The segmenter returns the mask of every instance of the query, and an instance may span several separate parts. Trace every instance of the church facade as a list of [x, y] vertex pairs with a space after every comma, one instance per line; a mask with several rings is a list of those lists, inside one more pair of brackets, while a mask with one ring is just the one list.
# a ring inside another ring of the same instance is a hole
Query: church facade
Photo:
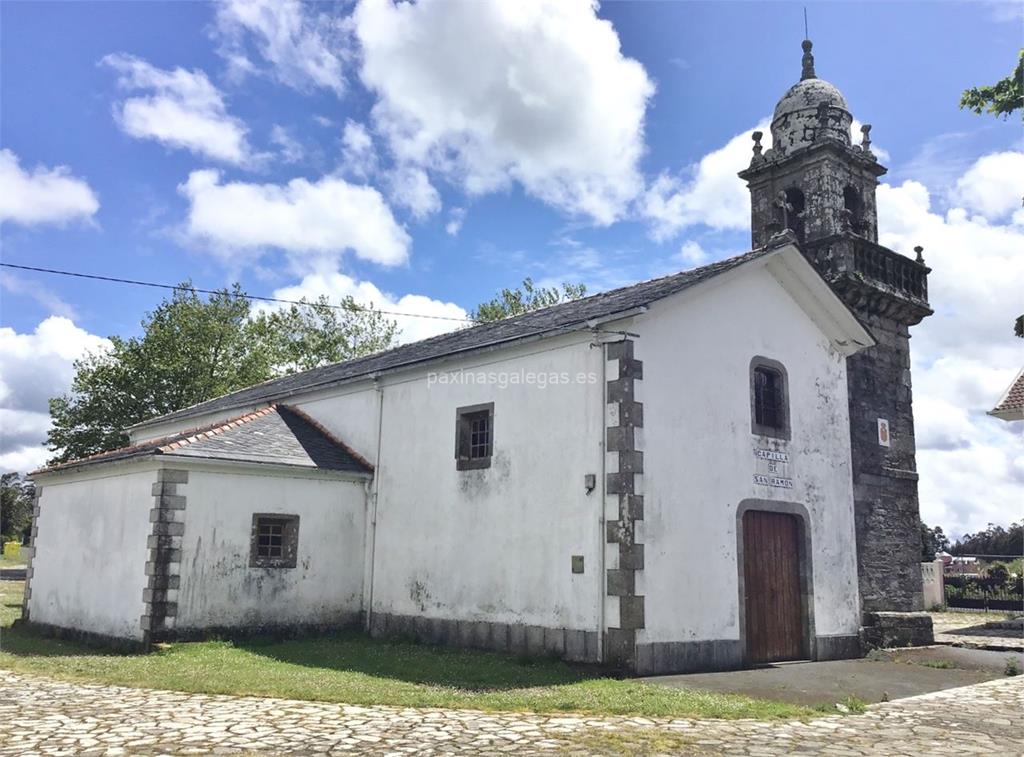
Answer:
[[[928, 313], [924, 264], [877, 246], [873, 187], [882, 170], [865, 143], [851, 145], [849, 112], [838, 91], [816, 77], [806, 42], [804, 77], [778, 104], [768, 151], [756, 140], [751, 165], [740, 174], [751, 186], [754, 250], [718, 263], [258, 385], [131, 428], [131, 447], [36, 472], [37, 504], [23, 618], [34, 625], [138, 643], [219, 633], [315, 630], [362, 624], [374, 635], [413, 635], [425, 641], [618, 665], [639, 674], [734, 668], [768, 661], [851, 657], [860, 654], [863, 612], [920, 610], [921, 594], [907, 328]], [[901, 575], [912, 561], [917, 581]]]
[[919, 523], [909, 338], [909, 329], [933, 312], [928, 303], [927, 268], [919, 246], [913, 260], [879, 244], [875, 192], [879, 177], [886, 172], [871, 150], [870, 125], [861, 126], [861, 144], [851, 143], [852, 115], [839, 89], [816, 76], [811, 41], [804, 40], [801, 80], [778, 101], [772, 123], [773, 148], [762, 153], [759, 133], [754, 133], [754, 154], [750, 166], [739, 174], [750, 187], [752, 203], [752, 244], [761, 245], [782, 226], [793, 229], [801, 249], [877, 340], [878, 345], [848, 360], [849, 394], [861, 601], [866, 611], [918, 611], [923, 609], [918, 540], [909, 537]]

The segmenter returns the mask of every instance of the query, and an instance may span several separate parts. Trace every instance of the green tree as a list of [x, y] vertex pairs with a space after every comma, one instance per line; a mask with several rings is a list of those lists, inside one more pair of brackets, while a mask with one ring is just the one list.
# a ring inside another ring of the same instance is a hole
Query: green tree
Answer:
[[1008, 581], [1010, 577], [1010, 572], [1007, 565], [1002, 562], [993, 562], [988, 567], [986, 571], [987, 577], [994, 588], [998, 589], [1003, 587]]
[[978, 114], [988, 112], [998, 117], [1008, 118], [1011, 113], [1024, 107], [1024, 49], [1020, 49], [1017, 66], [1008, 76], [993, 85], [972, 88], [964, 91], [960, 101], [960, 109], [968, 109]]
[[921, 560], [924, 562], [930, 562], [936, 559], [936, 553], [949, 550], [950, 542], [939, 525], [931, 529], [923, 520], [920, 522], [921, 542]]
[[361, 308], [349, 297], [340, 309], [330, 307], [324, 297], [311, 305], [255, 314], [238, 285], [202, 298], [187, 281], [142, 320], [142, 337], [111, 337], [112, 349], [79, 359], [70, 394], [49, 401], [53, 423], [46, 443], [55, 454], [50, 463], [62, 462], [126, 445], [125, 427], [285, 374], [366, 354], [392, 345], [397, 325], [372, 309]]
[[0, 479], [0, 542], [11, 540], [22, 541], [30, 526], [31, 522], [34, 499], [34, 485], [22, 478], [18, 473], [4, 473]]
[[383, 350], [393, 346], [397, 331], [397, 324], [374, 309], [358, 305], [352, 297], [346, 297], [338, 307], [332, 306], [324, 295], [305, 306], [292, 305], [286, 309], [261, 313], [255, 320], [255, 328], [272, 351], [272, 363], [277, 373], [290, 373], [306, 370]]
[[498, 296], [491, 300], [480, 304], [471, 314], [472, 319], [479, 322], [491, 322], [537, 310], [557, 304], [586, 297], [586, 287], [582, 284], [571, 284], [563, 283], [561, 290], [556, 287], [546, 288], [536, 286], [531, 278], [525, 278], [521, 288], [511, 289], [503, 289]]
[[991, 523], [984, 531], [973, 534], [966, 534], [956, 542], [951, 549], [951, 553], [959, 555], [995, 555], [1013, 557], [1019, 557], [1024, 554], [1024, 522], [1010, 523], [1009, 529]]
[[1017, 318], [1015, 322], [1014, 329], [1015, 336], [1020, 338], [1024, 338], [1024, 315], [1022, 315]]

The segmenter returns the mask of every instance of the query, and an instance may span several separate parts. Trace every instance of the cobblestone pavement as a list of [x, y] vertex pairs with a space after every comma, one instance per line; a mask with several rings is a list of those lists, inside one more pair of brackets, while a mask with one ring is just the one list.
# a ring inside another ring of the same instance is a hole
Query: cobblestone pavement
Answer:
[[957, 634], [943, 633], [936, 633], [934, 639], [937, 644], [942, 644], [972, 648], [1001, 650], [1009, 652], [1024, 652], [1024, 638], [1018, 638], [979, 632]]
[[1004, 620], [1005, 616], [997, 613], [965, 613], [943, 612], [931, 614], [936, 643], [963, 647], [1024, 652], [1024, 628], [1019, 621], [1012, 622]]
[[645, 749], [675, 754], [782, 755], [786, 754], [873, 755], [1022, 754], [1024, 727], [1024, 677], [1004, 679], [874, 706], [862, 715], [820, 717], [810, 721], [702, 721], [614, 717], [558, 716], [454, 710], [364, 707], [253, 697], [213, 696], [64, 682], [0, 672], [0, 755], [247, 754], [442, 754], [635, 753]]

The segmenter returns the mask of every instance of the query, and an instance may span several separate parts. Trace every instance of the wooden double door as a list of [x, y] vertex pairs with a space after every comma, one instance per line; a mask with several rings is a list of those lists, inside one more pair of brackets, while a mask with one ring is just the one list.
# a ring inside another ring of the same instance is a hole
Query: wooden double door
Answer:
[[800, 520], [795, 516], [783, 513], [751, 510], [744, 513], [742, 521], [743, 543], [746, 658], [748, 663], [763, 663], [807, 658], [805, 635], [806, 622], [803, 594], [803, 551]]

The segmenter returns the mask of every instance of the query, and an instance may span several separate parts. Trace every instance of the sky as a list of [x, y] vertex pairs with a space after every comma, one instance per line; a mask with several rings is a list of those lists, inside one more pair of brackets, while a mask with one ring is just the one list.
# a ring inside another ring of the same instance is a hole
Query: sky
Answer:
[[[397, 312], [404, 342], [455, 328], [474, 306], [528, 276], [546, 285], [579, 281], [595, 292], [714, 261], [749, 248], [749, 195], [736, 173], [750, 162], [750, 131], [766, 127], [776, 100], [800, 77], [803, 3], [534, 1], [513, 3], [431, 0], [396, 5], [388, 0], [301, 4], [292, 0], [218, 2], [0, 2], [0, 252], [3, 262], [213, 288], [239, 281], [250, 295], [346, 297]], [[924, 519], [957, 535], [1024, 518], [1024, 428], [985, 416], [1024, 362], [1024, 341], [1012, 336], [1012, 320], [1024, 310], [1024, 145], [1019, 117], [1005, 121], [959, 110], [960, 91], [1007, 76], [1022, 45], [1022, 6], [995, 2], [810, 3], [806, 3], [818, 75], [841, 88], [858, 122], [872, 123], [874, 146], [889, 170], [878, 190], [881, 242], [905, 254], [920, 243], [930, 266], [931, 317], [913, 329], [912, 352], [921, 508]], [[0, 468], [27, 471], [46, 460], [47, 399], [69, 390], [75, 358], [105, 347], [107, 336], [138, 334], [140, 319], [166, 292], [3, 269], [0, 273]]]

